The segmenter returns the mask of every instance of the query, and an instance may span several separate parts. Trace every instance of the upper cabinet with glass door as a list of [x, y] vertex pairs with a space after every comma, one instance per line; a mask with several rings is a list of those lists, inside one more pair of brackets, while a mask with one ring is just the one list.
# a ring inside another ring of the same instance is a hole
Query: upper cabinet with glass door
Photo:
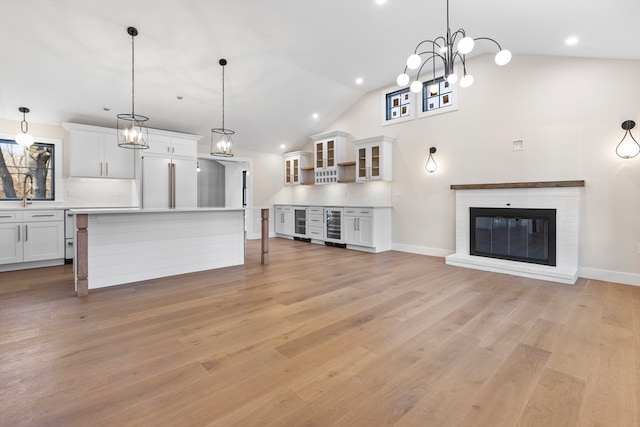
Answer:
[[312, 173], [314, 169], [313, 164], [313, 154], [308, 152], [297, 151], [284, 154], [284, 185], [308, 185], [314, 183]]
[[352, 163], [351, 150], [352, 145], [349, 141], [351, 137], [348, 133], [336, 131], [326, 133], [317, 135], [311, 137], [314, 142], [314, 168], [315, 184], [327, 184], [340, 182], [344, 180], [342, 173], [345, 167]]
[[375, 137], [354, 141], [356, 156], [356, 182], [363, 182], [373, 180], [377, 180], [392, 181], [392, 144], [396, 139], [386, 136]]

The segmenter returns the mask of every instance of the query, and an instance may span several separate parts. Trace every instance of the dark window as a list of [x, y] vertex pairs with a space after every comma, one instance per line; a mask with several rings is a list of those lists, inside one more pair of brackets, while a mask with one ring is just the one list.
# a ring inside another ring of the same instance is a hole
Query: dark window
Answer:
[[32, 200], [55, 200], [54, 171], [54, 144], [37, 142], [28, 148], [24, 148], [12, 140], [0, 139], [0, 200], [21, 200], [26, 191]]
[[386, 96], [386, 121], [397, 119], [411, 115], [410, 106], [410, 91], [408, 87], [388, 94]]

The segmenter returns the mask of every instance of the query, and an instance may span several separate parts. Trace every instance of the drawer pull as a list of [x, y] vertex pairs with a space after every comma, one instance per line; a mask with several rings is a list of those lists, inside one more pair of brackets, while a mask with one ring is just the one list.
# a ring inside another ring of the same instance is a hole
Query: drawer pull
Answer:
[[1, 215], [0, 218], [11, 218], [14, 216], [8, 215]]
[[53, 214], [35, 214], [31, 216], [34, 218], [37, 217], [54, 217], [57, 215]]

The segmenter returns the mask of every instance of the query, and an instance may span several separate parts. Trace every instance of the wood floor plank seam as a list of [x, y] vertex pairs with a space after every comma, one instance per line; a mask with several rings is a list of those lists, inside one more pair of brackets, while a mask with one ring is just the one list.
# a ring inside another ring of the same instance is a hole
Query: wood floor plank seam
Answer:
[[260, 265], [260, 241], [247, 241], [245, 265], [152, 280], [96, 290], [84, 298], [74, 298], [72, 265], [0, 273], [0, 425], [64, 427], [160, 426], [317, 427], [419, 427], [640, 426], [640, 287], [580, 278], [574, 286], [445, 265], [442, 258], [391, 251], [372, 254], [276, 238], [270, 240], [270, 265]]

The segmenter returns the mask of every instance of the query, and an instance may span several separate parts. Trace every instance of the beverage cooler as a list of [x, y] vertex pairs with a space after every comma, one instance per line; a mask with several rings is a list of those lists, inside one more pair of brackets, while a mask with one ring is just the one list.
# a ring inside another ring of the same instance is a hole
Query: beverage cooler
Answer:
[[307, 237], [307, 207], [293, 207], [294, 215], [294, 224], [293, 235], [294, 237], [305, 238]]
[[342, 226], [343, 212], [343, 208], [324, 208], [324, 238], [325, 242], [339, 244], [343, 244]]

